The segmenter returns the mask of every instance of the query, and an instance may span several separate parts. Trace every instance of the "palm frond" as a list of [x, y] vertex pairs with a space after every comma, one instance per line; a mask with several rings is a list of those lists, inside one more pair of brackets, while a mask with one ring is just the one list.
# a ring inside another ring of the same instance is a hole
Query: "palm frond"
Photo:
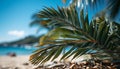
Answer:
[[[110, 35], [109, 35], [111, 28], [110, 29], [109, 23], [106, 22], [105, 19], [100, 17], [99, 19], [92, 20], [90, 24], [88, 20], [88, 15], [86, 14], [85, 16], [83, 10], [80, 12], [78, 12], [75, 6], [71, 6], [67, 8], [62, 8], [58, 7], [58, 9], [50, 8], [47, 7], [41, 11], [40, 11], [38, 15], [41, 20], [42, 21], [40, 22], [45, 21], [45, 23], [41, 25], [44, 25], [48, 27], [50, 26], [52, 27], [51, 31], [50, 31], [45, 35], [41, 38], [40, 39], [39, 46], [38, 44], [39, 49], [34, 52], [32, 56], [31, 54], [30, 60], [33, 64], [37, 64], [46, 62], [47, 61], [56, 59], [60, 54], [64, 54], [63, 55], [60, 60], [70, 58], [68, 57], [73, 56], [73, 59], [78, 57], [84, 54], [91, 53], [92, 53], [94, 49], [97, 52], [105, 52], [109, 54], [109, 50], [113, 49], [113, 51], [117, 51], [116, 50], [120, 45], [119, 43], [120, 39], [119, 40], [120, 32], [120, 25], [116, 23], [114, 24], [116, 27], [111, 29], [115, 29], [117, 28], [117, 30], [113, 30], [113, 33]], [[63, 53], [63, 51], [67, 49], [69, 47], [71, 48], [67, 51]]]

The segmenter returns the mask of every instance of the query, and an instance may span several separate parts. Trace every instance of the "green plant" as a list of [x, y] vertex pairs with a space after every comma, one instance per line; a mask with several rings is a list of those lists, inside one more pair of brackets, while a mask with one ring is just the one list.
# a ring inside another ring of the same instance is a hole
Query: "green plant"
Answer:
[[[64, 54], [63, 55], [61, 59], [66, 59], [73, 55], [73, 59], [78, 57], [84, 54], [91, 53], [95, 52], [93, 53], [106, 53], [111, 57], [114, 59], [115, 58], [119, 58], [111, 55], [116, 55], [120, 56], [117, 52], [119, 52], [120, 44], [120, 25], [114, 22], [112, 23], [113, 25], [111, 28], [110, 24], [102, 17], [97, 18], [99, 19], [93, 19], [90, 23], [88, 19], [88, 14], [85, 14], [83, 10], [82, 10], [79, 12], [75, 6], [71, 6], [66, 8], [62, 8], [58, 7], [57, 9], [47, 7], [38, 13], [38, 18], [40, 18], [40, 24], [51, 29], [48, 33], [40, 38], [40, 41], [38, 46], [39, 48], [30, 56], [30, 60], [33, 64], [37, 64], [46, 62], [47, 61], [56, 59], [60, 54]], [[64, 52], [68, 46], [70, 50]]]

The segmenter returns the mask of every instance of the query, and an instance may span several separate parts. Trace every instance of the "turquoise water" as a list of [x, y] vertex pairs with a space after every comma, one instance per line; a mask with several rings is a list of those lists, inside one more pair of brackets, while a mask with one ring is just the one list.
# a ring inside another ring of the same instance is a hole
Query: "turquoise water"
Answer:
[[35, 47], [27, 46], [0, 46], [0, 55], [7, 55], [9, 53], [16, 53], [18, 55], [28, 55], [32, 54], [32, 53], [35, 49]]
[[[33, 54], [31, 53], [37, 49], [35, 47], [27, 46], [0, 46], [0, 56], [3, 55], [7, 55], [9, 53], [16, 53], [18, 55], [28, 55]], [[65, 52], [69, 51], [71, 48], [72, 47], [67, 47], [65, 50]], [[97, 51], [92, 51], [95, 52]]]

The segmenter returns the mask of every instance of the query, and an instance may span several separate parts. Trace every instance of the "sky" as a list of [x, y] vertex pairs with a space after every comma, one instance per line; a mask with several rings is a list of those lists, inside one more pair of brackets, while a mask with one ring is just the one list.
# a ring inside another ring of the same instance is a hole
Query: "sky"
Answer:
[[41, 10], [46, 6], [52, 7], [63, 6], [65, 5], [60, 1], [62, 0], [0, 0], [0, 42], [4, 42], [8, 41], [17, 40], [21, 38], [23, 38], [29, 35], [36, 35], [43, 34], [47, 32], [48, 31], [44, 29], [37, 34], [36, 32], [38, 28], [36, 27], [30, 27], [29, 25], [32, 20], [32, 15]]
[[[32, 21], [32, 15], [33, 15], [41, 10], [46, 6], [50, 7], [65, 6], [67, 5], [65, 4], [64, 3], [63, 5], [62, 0], [0, 0], [0, 43], [3, 42], [12, 41], [20, 39], [30, 35], [38, 35], [46, 33], [47, 31], [46, 29], [42, 29], [39, 33], [36, 33], [38, 28], [36, 27], [30, 27], [29, 25]], [[91, 14], [96, 12], [93, 11], [88, 12], [90, 13], [89, 18], [92, 18], [93, 16], [93, 14]], [[103, 5], [99, 7], [101, 8], [105, 6], [103, 6]], [[120, 12], [118, 15], [118, 17], [119, 17], [120, 16]], [[98, 7], [97, 10], [99, 11], [101, 10], [98, 10]], [[120, 22], [120, 18], [117, 18], [119, 19]]]

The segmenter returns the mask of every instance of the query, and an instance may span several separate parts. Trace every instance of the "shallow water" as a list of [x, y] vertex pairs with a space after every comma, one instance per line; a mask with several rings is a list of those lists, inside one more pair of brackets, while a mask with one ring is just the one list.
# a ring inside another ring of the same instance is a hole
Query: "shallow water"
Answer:
[[0, 46], [0, 56], [3, 55], [7, 55], [9, 53], [16, 53], [18, 55], [28, 55], [32, 54], [32, 52], [37, 48], [30, 46]]

